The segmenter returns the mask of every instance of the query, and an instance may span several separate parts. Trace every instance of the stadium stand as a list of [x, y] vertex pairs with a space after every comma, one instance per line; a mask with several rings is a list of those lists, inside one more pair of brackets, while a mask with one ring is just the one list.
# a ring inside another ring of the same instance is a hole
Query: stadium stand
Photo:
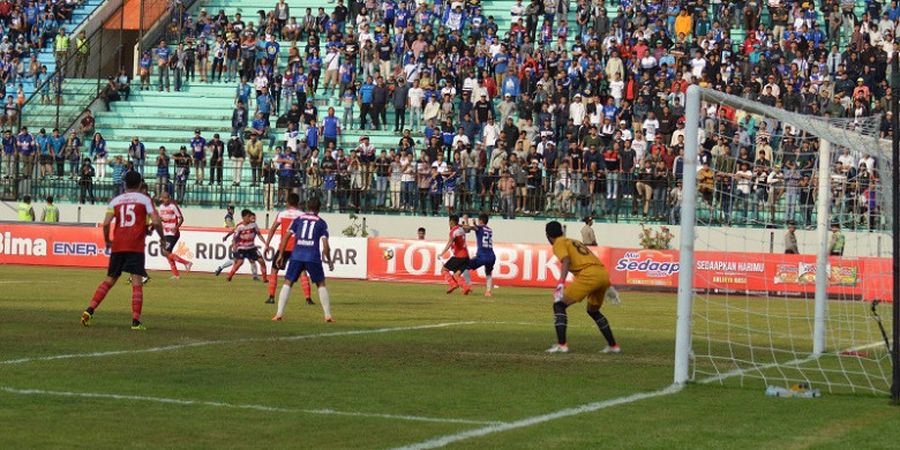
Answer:
[[[890, 98], [888, 61], [894, 49], [900, 6], [861, 1], [728, 1], [676, 0], [643, 2], [478, 0], [464, 2], [352, 2], [201, 0], [181, 18], [183, 40], [160, 43], [140, 58], [147, 79], [135, 73], [129, 100], [96, 109], [96, 131], [102, 135], [109, 155], [100, 164], [122, 155], [124, 166], [91, 179], [100, 199], [114, 194], [116, 178], [136, 156], [129, 148], [136, 137], [144, 144], [143, 172], [153, 190], [172, 189], [180, 203], [215, 206], [227, 204], [278, 206], [288, 190], [325, 197], [327, 210], [403, 213], [492, 210], [504, 216], [592, 216], [605, 221], [676, 221], [679, 209], [684, 92], [691, 82], [805, 114], [833, 117], [860, 117], [887, 113]], [[785, 124], [761, 120], [726, 107], [709, 110], [700, 130], [710, 177], [701, 177], [712, 222], [761, 226], [793, 220], [807, 226], [812, 223], [818, 145]], [[878, 183], [878, 161], [851, 151], [836, 164], [833, 175], [842, 181], [834, 200], [848, 226], [879, 227], [873, 187]], [[34, 193], [52, 192], [63, 201], [82, 201], [84, 179], [43, 183], [36, 169], [28, 188]], [[333, 107], [342, 129], [336, 138], [307, 130], [331, 125], [328, 109]], [[246, 118], [235, 122], [237, 98], [244, 98]], [[214, 155], [221, 155], [222, 175], [212, 170]], [[741, 206], [725, 200], [748, 191]], [[892, 133], [887, 115], [881, 130], [885, 138]], [[77, 155], [96, 158], [85, 144]], [[238, 83], [239, 74], [247, 79], [246, 92]]]

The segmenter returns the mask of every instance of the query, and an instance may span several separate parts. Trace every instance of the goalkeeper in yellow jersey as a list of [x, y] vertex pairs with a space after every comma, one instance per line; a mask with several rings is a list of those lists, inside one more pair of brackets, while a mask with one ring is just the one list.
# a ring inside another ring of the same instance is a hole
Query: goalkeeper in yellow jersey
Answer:
[[[553, 252], [561, 264], [560, 278], [555, 292], [553, 306], [557, 343], [547, 350], [548, 353], [567, 353], [569, 350], [566, 337], [567, 325], [567, 317], [566, 308], [587, 298], [587, 313], [598, 326], [608, 344], [602, 353], [617, 353], [621, 351], [615, 340], [608, 321], [600, 310], [607, 292], [610, 288], [609, 275], [605, 267], [595, 255], [582, 242], [564, 237], [562, 226], [557, 220], [546, 224], [545, 233], [553, 248]], [[565, 287], [565, 281], [570, 271], [574, 276], [574, 281]]]

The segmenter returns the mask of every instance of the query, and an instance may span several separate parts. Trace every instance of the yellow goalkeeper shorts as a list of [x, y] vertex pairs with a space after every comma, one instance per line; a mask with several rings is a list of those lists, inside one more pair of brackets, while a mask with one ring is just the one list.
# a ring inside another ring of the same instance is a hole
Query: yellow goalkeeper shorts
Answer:
[[606, 269], [602, 266], [597, 265], [588, 267], [577, 274], [574, 281], [564, 288], [563, 294], [564, 298], [577, 303], [587, 298], [588, 304], [598, 307], [602, 306], [606, 292], [610, 285], [609, 275]]

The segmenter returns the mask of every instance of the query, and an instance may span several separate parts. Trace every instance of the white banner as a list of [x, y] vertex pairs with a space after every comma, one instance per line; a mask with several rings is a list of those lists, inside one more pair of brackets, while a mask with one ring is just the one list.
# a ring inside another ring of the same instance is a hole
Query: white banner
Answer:
[[[226, 235], [226, 231], [199, 231], [187, 230], [182, 233], [173, 253], [193, 263], [192, 271], [212, 273], [220, 266], [227, 262], [230, 255], [229, 248], [230, 242], [223, 242], [222, 238]], [[330, 237], [329, 240], [335, 265], [333, 273], [325, 266], [325, 277], [352, 279], [365, 279], [367, 272], [367, 257], [368, 247], [366, 238]], [[169, 270], [168, 261], [160, 255], [158, 239], [148, 239], [146, 267], [150, 270]], [[273, 239], [272, 248], [264, 251], [260, 242], [257, 247], [267, 263], [267, 270], [281, 239], [277, 236]], [[251, 274], [249, 261], [246, 261], [237, 273]], [[179, 263], [179, 271], [184, 268]]]

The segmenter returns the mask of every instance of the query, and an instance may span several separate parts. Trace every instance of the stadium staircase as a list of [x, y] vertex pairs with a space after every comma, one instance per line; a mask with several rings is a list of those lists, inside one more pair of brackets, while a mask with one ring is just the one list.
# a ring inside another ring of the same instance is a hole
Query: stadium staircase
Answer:
[[[76, 35], [71, 32], [75, 31], [105, 0], [86, 0], [80, 5], [74, 9], [71, 20], [62, 25], [70, 35], [70, 49], [74, 48], [74, 43]], [[50, 39], [45, 47], [39, 51], [36, 57], [40, 64], [47, 66], [49, 74], [55, 73], [56, 63], [53, 49], [53, 39]], [[26, 79], [22, 79], [18, 80], [14, 83], [7, 84], [7, 92], [14, 95], [17, 87], [15, 83], [22, 83], [26, 96], [30, 96], [36, 88], [33, 84], [31, 76]], [[31, 61], [31, 57], [24, 59], [26, 69]]]
[[[133, 136], [140, 136], [148, 150], [156, 151], [159, 146], [164, 146], [171, 152], [188, 143], [193, 136], [193, 129], [200, 128], [207, 139], [218, 132], [223, 140], [228, 140], [236, 83], [201, 83], [199, 79], [187, 85], [182, 92], [159, 92], [155, 75], [151, 81], [151, 91], [132, 91], [131, 101], [113, 103], [111, 112], [97, 112], [98, 131], [103, 134], [114, 154], [124, 154]], [[243, 1], [237, 0], [214, 0], [200, 3], [195, 7], [194, 14], [202, 7], [214, 15], [221, 9], [230, 17], [239, 12], [250, 21], [255, 17], [256, 10], [272, 8], [271, 2], [260, 0]], [[344, 130], [341, 146], [346, 147], [355, 146], [362, 135], [369, 136], [373, 145], [380, 149], [395, 146], [399, 140], [397, 134], [392, 131], [394, 114], [388, 107], [386, 130], [376, 131]], [[508, 29], [510, 25], [509, 8], [516, 2], [509, 0], [494, 0], [483, 3], [484, 15], [493, 15], [501, 30]], [[334, 106], [340, 118], [342, 111], [337, 93], [326, 96], [320, 82], [320, 88], [313, 99], [322, 116], [329, 106]], [[313, 8], [314, 13], [322, 2], [312, 0], [291, 0], [290, 4], [293, 15], [303, 15], [306, 7]], [[280, 67], [285, 67], [290, 41], [281, 41]], [[570, 14], [570, 23], [574, 21], [574, 9]], [[279, 140], [284, 129], [277, 129]], [[324, 39], [321, 47], [324, 55]]]

